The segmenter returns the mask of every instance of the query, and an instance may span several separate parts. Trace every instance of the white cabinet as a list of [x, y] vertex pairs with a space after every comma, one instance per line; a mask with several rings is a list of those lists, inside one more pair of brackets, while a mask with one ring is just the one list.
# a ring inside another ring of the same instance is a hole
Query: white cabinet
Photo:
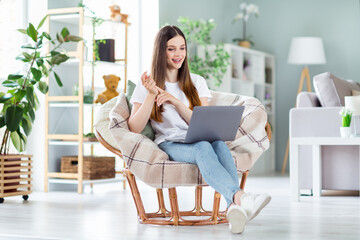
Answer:
[[[263, 173], [273, 171], [275, 170], [275, 140], [276, 136], [275, 119], [275, 59], [273, 55], [267, 53], [230, 44], [225, 44], [225, 48], [230, 54], [231, 58], [229, 67], [222, 80], [222, 84], [218, 87], [214, 86], [212, 79], [208, 79], [208, 84], [211, 89], [217, 91], [234, 93], [236, 94], [255, 97], [260, 100], [265, 107], [268, 115], [268, 121], [272, 128], [272, 138], [269, 150], [264, 153], [254, 166], [251, 172], [254, 173]], [[204, 51], [200, 48], [198, 51], [198, 55], [202, 55]], [[211, 45], [207, 49], [215, 49], [215, 46]]]

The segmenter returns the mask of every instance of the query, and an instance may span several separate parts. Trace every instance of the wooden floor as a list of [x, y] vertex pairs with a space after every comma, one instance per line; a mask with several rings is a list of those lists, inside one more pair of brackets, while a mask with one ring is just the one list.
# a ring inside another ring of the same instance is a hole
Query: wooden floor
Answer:
[[[129, 190], [122, 190], [122, 183], [95, 185], [92, 193], [89, 188], [85, 188], [85, 194], [79, 195], [73, 192], [52, 192], [48, 193], [38, 192], [31, 194], [28, 202], [23, 202], [21, 197], [12, 197], [5, 199], [4, 203], [0, 205], [0, 239], [121, 239], [125, 240], [132, 239], [164, 239], [168, 240], [183, 239], [189, 240], [194, 239], [200, 240], [215, 239], [219, 240], [228, 239], [333, 239], [360, 239], [360, 199], [356, 196], [328, 196], [319, 198], [307, 197], [302, 197], [300, 203], [291, 203], [289, 192], [289, 178], [281, 176], [256, 177], [249, 175], [246, 190], [250, 192], [269, 192], [272, 196], [272, 201], [261, 213], [261, 214], [247, 225], [242, 235], [231, 234], [228, 229], [228, 225], [189, 227], [157, 226], [138, 224], [135, 207]], [[178, 190], [180, 208], [190, 209], [194, 201], [192, 188], [183, 188]], [[139, 184], [146, 209], [158, 210], [154, 207], [155, 191], [143, 184]], [[211, 208], [213, 192], [208, 188], [204, 193], [206, 207]]]

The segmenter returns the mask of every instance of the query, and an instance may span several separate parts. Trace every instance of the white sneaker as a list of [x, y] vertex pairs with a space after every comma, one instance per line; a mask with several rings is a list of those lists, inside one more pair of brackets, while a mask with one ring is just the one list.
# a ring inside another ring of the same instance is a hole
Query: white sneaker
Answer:
[[237, 205], [233, 204], [234, 205], [230, 206], [228, 210], [226, 215], [227, 217], [227, 219], [230, 225], [230, 229], [232, 233], [242, 233], [244, 230], [245, 225], [247, 221], [247, 215], [245, 211], [242, 206]]
[[255, 194], [245, 193], [240, 197], [241, 205], [246, 213], [248, 218], [247, 221], [251, 220], [258, 215], [261, 210], [270, 202], [271, 198], [269, 195], [265, 194]]

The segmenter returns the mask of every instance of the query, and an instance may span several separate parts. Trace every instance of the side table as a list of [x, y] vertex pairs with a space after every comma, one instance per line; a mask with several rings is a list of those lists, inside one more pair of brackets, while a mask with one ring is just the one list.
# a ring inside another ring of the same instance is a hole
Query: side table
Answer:
[[[293, 201], [300, 201], [299, 176], [299, 145], [312, 145], [312, 155], [313, 177], [313, 196], [317, 197], [321, 196], [322, 179], [321, 156], [321, 146], [326, 145], [359, 145], [359, 154], [360, 152], [360, 137], [347, 138], [337, 137], [290, 137], [290, 177], [291, 199]], [[359, 158], [360, 160], [360, 153]], [[360, 174], [360, 167], [359, 172]], [[360, 187], [360, 180], [359, 185]]]

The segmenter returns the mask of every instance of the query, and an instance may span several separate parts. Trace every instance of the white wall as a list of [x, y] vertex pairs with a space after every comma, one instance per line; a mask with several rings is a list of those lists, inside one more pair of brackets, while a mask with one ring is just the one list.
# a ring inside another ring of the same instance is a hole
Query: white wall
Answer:
[[[36, 112], [36, 118], [33, 124], [32, 132], [28, 137], [27, 153], [32, 154], [33, 156], [33, 172], [32, 176], [33, 180], [33, 190], [39, 191], [43, 191], [44, 187], [44, 162], [45, 156], [44, 152], [45, 146], [45, 133], [44, 129], [45, 121], [45, 113], [44, 104], [45, 98], [43, 94], [38, 91], [38, 96], [40, 103], [40, 108]], [[47, 10], [47, 0], [32, 0], [30, 1], [26, 1], [28, 5], [27, 13], [28, 15], [28, 22], [33, 23], [35, 27], [46, 14]], [[45, 31], [46, 28], [45, 23], [41, 30]]]

